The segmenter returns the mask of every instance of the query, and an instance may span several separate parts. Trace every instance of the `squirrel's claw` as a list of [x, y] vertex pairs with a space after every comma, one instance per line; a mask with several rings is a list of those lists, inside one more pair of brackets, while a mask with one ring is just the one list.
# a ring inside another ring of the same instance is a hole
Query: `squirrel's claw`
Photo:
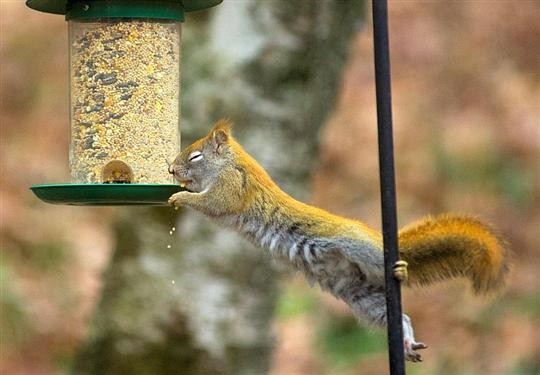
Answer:
[[404, 349], [405, 359], [412, 362], [422, 362], [422, 359], [420, 354], [415, 351], [417, 350], [426, 349], [427, 347], [428, 346], [424, 344], [425, 343], [406, 340], [404, 342]]
[[413, 343], [411, 346], [412, 350], [416, 350], [429, 348], [423, 342], [419, 342], [417, 343]]
[[408, 272], [407, 270], [408, 264], [406, 261], [400, 260], [396, 262], [395, 263], [393, 269], [394, 273], [394, 277], [400, 281], [401, 282], [406, 282], [408, 278]]

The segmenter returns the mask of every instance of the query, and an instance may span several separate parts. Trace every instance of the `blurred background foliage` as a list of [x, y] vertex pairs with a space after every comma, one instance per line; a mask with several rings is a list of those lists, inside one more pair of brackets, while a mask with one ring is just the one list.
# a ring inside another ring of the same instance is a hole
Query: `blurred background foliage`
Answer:
[[[484, 1], [390, 1], [390, 20], [399, 222], [405, 224], [421, 216], [448, 211], [467, 212], [492, 222], [507, 238], [514, 253], [514, 265], [507, 290], [495, 298], [480, 300], [473, 298], [460, 281], [435, 286], [427, 290], [405, 290], [404, 307], [414, 321], [417, 337], [429, 345], [423, 364], [408, 365], [409, 374], [493, 374], [524, 375], [540, 373], [540, 255], [540, 95], [540, 2], [534, 0]], [[45, 205], [32, 196], [27, 186], [39, 182], [67, 181], [68, 113], [67, 34], [64, 19], [28, 11], [22, 1], [1, 1], [1, 85], [1, 259], [1, 345], [0, 372], [8, 374], [53, 374], [66, 372], [88, 330], [89, 318], [100, 296], [102, 276], [113, 246], [111, 224], [119, 212], [113, 208], [75, 208]], [[371, 29], [368, 20], [354, 39], [335, 108], [320, 135], [319, 156], [311, 181], [311, 202], [339, 214], [361, 219], [378, 229], [380, 225]], [[386, 372], [385, 332], [358, 325], [344, 305], [308, 285], [301, 277], [291, 275], [283, 280], [274, 328], [276, 337], [272, 374], [370, 374]], [[206, 66], [183, 69], [210, 69]]]

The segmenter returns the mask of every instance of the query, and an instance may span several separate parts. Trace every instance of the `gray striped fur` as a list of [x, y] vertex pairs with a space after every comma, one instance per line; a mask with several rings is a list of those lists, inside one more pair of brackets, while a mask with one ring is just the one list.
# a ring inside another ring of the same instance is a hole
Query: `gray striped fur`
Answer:
[[[267, 250], [272, 257], [286, 261], [299, 271], [303, 273], [312, 285], [316, 283], [324, 290], [329, 292], [349, 305], [355, 316], [374, 325], [381, 326], [386, 325], [386, 306], [384, 284], [383, 253], [372, 244], [351, 239], [335, 238], [314, 238], [305, 234], [293, 220], [287, 221], [284, 216], [274, 219], [277, 210], [275, 210], [268, 221], [264, 222], [259, 218], [263, 215], [233, 215], [220, 219], [222, 224], [235, 230], [254, 244]], [[414, 342], [413, 331], [409, 317], [404, 314], [403, 318], [405, 339]]]

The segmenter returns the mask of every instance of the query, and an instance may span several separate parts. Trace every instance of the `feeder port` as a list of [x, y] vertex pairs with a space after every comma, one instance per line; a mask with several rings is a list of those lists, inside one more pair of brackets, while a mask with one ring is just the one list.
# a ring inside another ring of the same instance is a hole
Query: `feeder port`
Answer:
[[118, 160], [112, 160], [105, 165], [102, 170], [101, 175], [101, 183], [132, 183], [134, 178], [133, 172], [131, 168], [127, 164], [122, 161]]

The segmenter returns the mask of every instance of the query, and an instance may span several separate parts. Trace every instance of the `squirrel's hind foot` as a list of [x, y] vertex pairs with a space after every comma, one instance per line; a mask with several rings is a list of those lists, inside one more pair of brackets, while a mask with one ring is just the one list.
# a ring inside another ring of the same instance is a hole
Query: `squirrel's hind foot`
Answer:
[[415, 351], [417, 350], [425, 349], [428, 347], [423, 342], [419, 342], [411, 341], [407, 339], [404, 340], [404, 345], [405, 359], [412, 362], [422, 362], [422, 359], [420, 354]]

